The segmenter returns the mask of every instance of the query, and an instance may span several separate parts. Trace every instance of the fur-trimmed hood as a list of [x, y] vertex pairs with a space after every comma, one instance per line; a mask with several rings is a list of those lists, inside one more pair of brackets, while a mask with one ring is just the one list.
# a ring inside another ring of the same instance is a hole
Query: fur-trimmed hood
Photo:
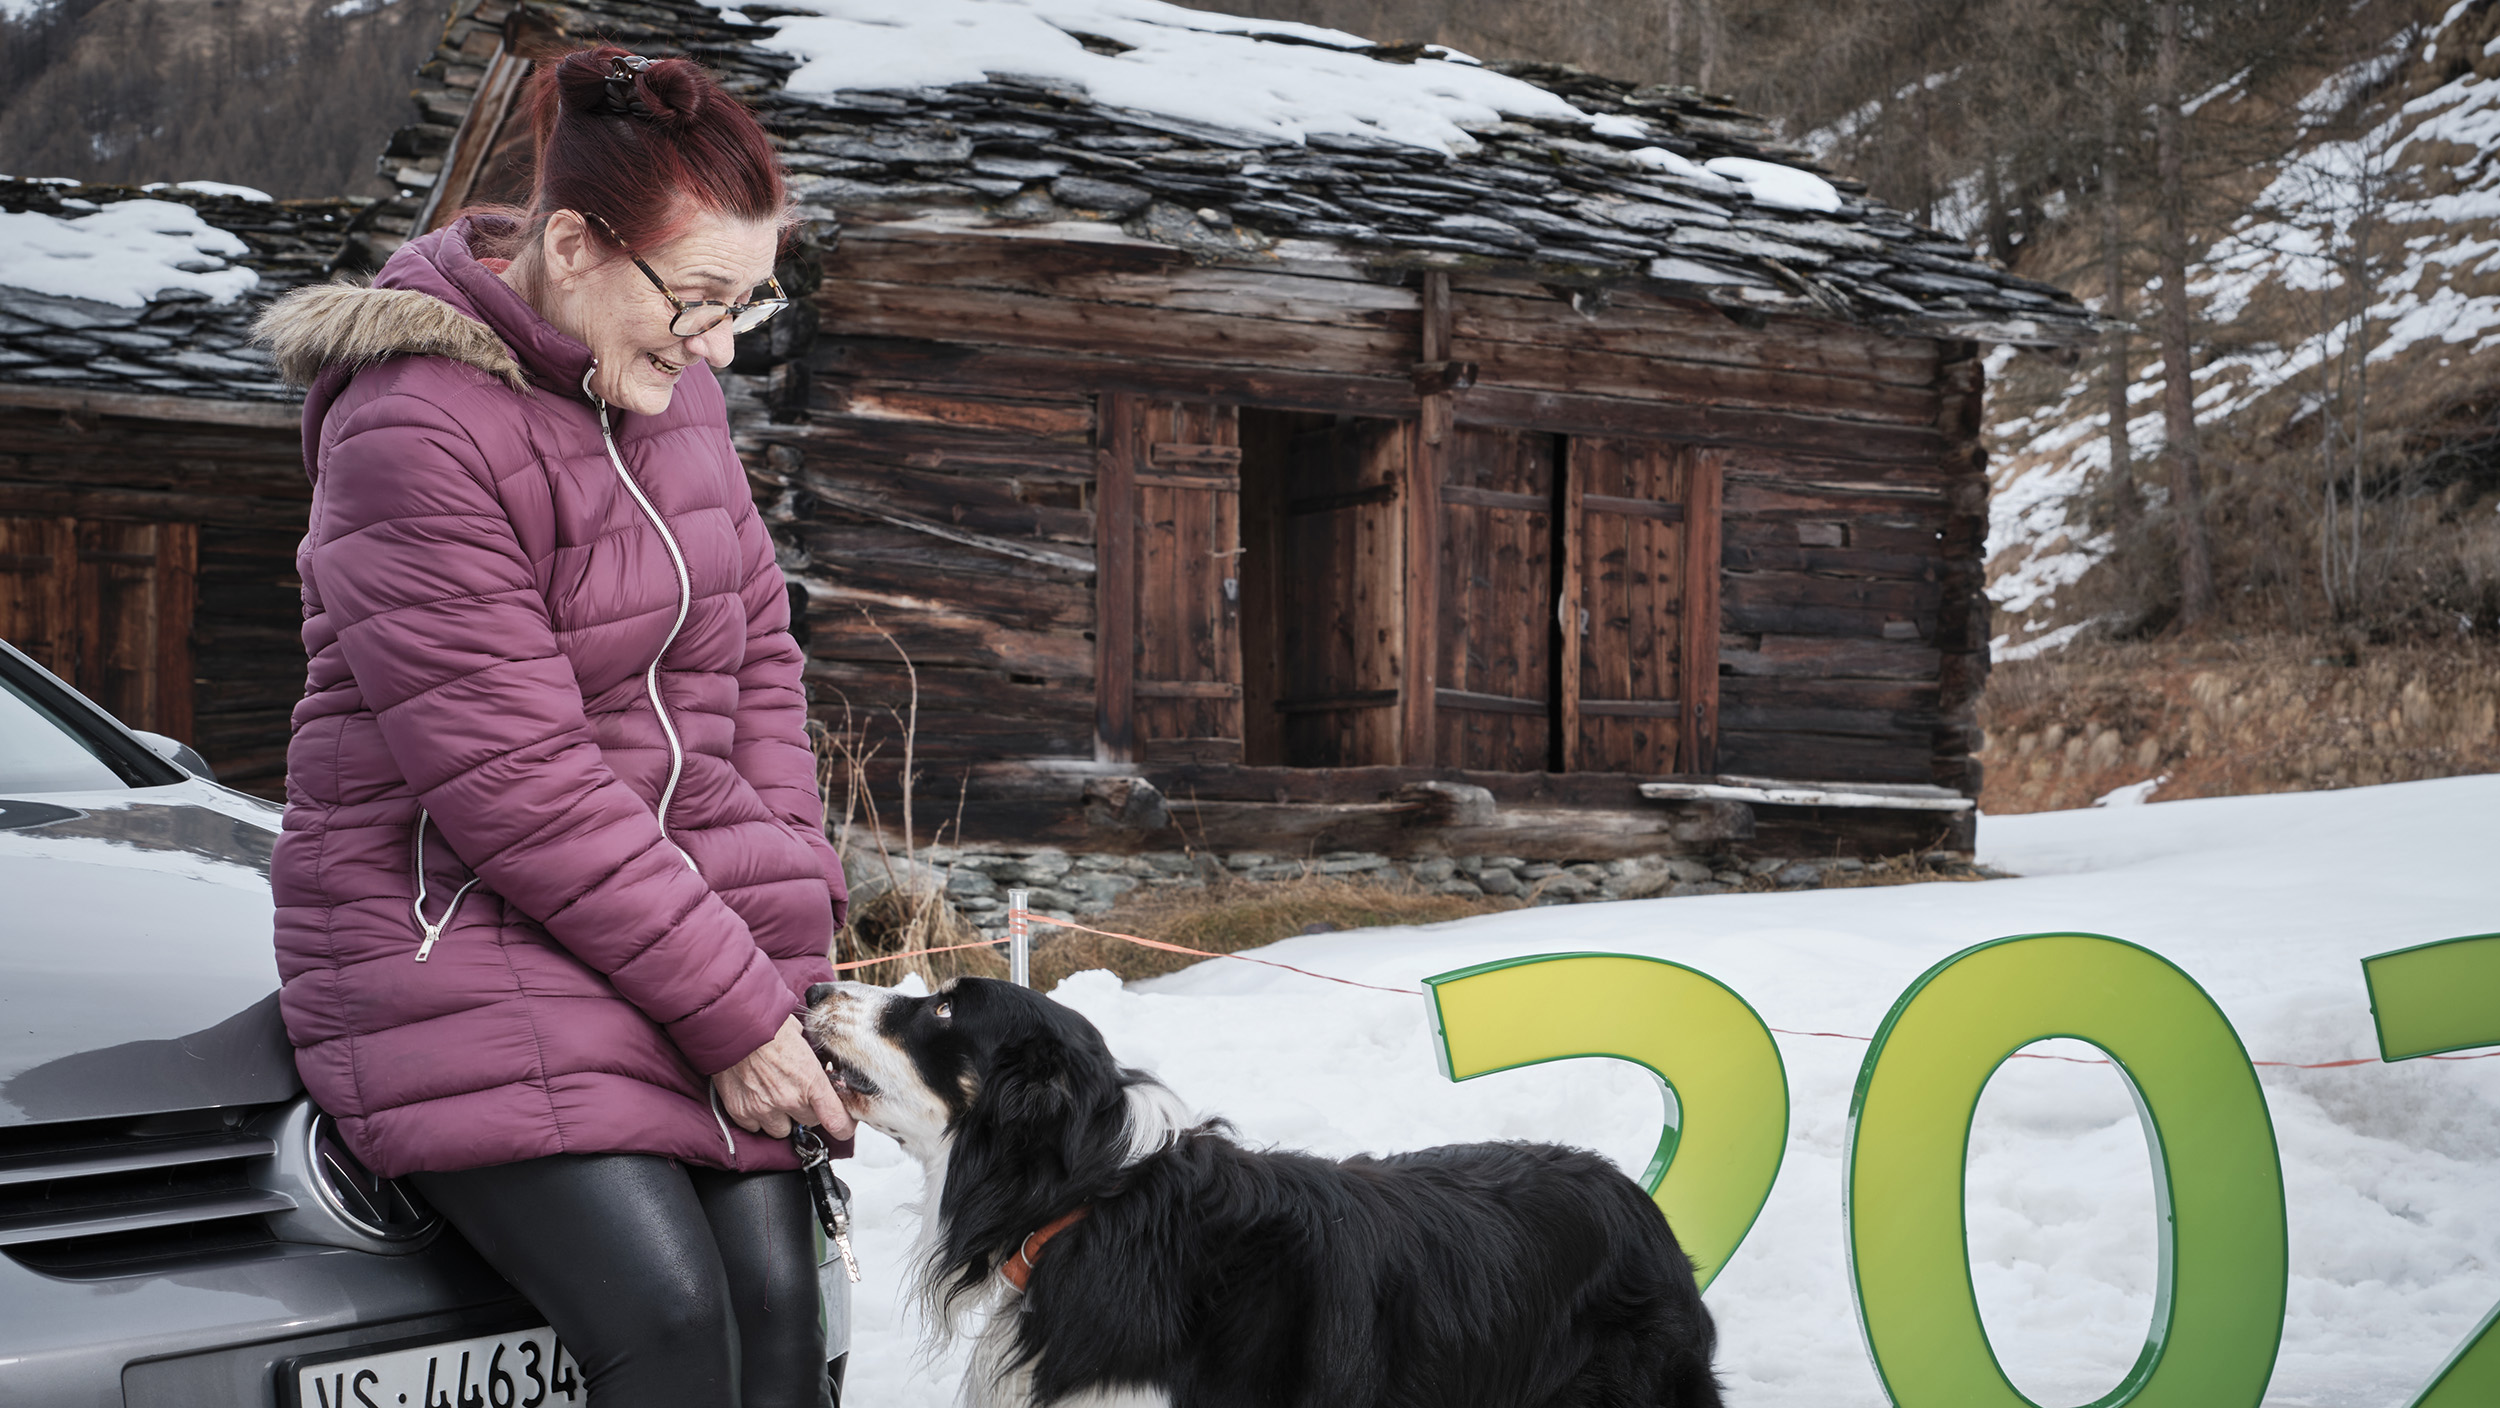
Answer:
[[526, 374], [505, 343], [484, 323], [462, 313], [437, 296], [414, 290], [335, 283], [298, 289], [274, 302], [254, 323], [255, 339], [270, 349], [289, 383], [309, 387], [326, 367], [340, 366], [351, 372], [396, 356], [440, 356], [473, 366], [524, 392], [528, 386]]
[[496, 217], [469, 217], [403, 244], [367, 286], [332, 284], [300, 290], [277, 301], [255, 324], [259, 340], [270, 347], [287, 379], [307, 385], [303, 425], [307, 475], [317, 477], [324, 425], [339, 396], [358, 373], [408, 357], [437, 357], [474, 371], [480, 391], [493, 395], [552, 395], [585, 403], [584, 379], [594, 364], [589, 348], [550, 323], [471, 249], [474, 237], [509, 233]]

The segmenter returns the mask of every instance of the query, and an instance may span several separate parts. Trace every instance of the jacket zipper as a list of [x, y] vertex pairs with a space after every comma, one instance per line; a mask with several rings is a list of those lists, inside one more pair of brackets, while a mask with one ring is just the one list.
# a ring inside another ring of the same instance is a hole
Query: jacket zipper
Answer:
[[[661, 516], [626, 467], [617, 448], [606, 402], [589, 389], [597, 368], [595, 359], [581, 381], [582, 390], [596, 407], [606, 453], [619, 478], [658, 533], [672, 561], [679, 588], [678, 615], [644, 675], [646, 689], [669, 746], [671, 758], [668, 779], [655, 810], [664, 839], [667, 835], [667, 814], [683, 769], [683, 747], [667, 710], [658, 683], [658, 671], [666, 653], [682, 630], [691, 608], [691, 578], [681, 551]], [[725, 1143], [731, 1169], [738, 1168], [738, 1150], [721, 1106], [717, 1087], [705, 1080], [711, 1108]], [[691, 869], [700, 870], [689, 853], [677, 847]]]
[[431, 814], [421, 808], [412, 836], [412, 866], [416, 889], [411, 909], [422, 937], [414, 956], [416, 962], [427, 962], [432, 949], [452, 922], [464, 897], [481, 877], [474, 875], [456, 891], [439, 920], [429, 921], [425, 913], [428, 891], [424, 860], [424, 838]]
[[[683, 628], [691, 608], [691, 578], [681, 550], [656, 509], [625, 466], [614, 439], [606, 402], [590, 390], [589, 384], [597, 369], [595, 360], [582, 378], [582, 389], [596, 407], [606, 453], [616, 473], [658, 533], [670, 557], [678, 583], [679, 600], [676, 618], [644, 675], [645, 687], [667, 741], [671, 758], [669, 774], [655, 810], [663, 836], [667, 836], [667, 815], [682, 773], [684, 758], [683, 746], [664, 703], [657, 676], [662, 661]], [[691, 869], [700, 869], [681, 845], [677, 847]]]

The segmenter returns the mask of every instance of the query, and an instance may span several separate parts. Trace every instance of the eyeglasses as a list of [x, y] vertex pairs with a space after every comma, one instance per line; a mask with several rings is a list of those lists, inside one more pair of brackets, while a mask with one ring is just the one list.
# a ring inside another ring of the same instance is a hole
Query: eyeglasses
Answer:
[[734, 334], [746, 334], [788, 307], [789, 299], [775, 277], [765, 280], [772, 296], [734, 304], [718, 300], [683, 300], [676, 296], [646, 261], [618, 236], [607, 220], [594, 214], [594, 218], [636, 265], [674, 310], [670, 328], [671, 335], [684, 340], [699, 337], [728, 320]]

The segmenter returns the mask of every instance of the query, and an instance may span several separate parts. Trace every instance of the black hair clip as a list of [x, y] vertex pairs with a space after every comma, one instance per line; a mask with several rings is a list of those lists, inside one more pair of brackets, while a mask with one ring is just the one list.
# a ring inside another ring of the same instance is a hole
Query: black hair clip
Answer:
[[612, 115], [628, 115], [648, 119], [655, 114], [633, 91], [636, 80], [650, 65], [651, 61], [639, 55], [621, 55], [612, 59], [610, 73], [605, 79], [605, 111]]

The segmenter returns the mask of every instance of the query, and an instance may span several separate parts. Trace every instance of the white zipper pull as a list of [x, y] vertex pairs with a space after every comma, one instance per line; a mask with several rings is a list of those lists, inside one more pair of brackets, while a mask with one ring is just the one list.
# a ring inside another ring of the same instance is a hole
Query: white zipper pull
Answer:
[[412, 902], [412, 914], [423, 939], [414, 954], [414, 962], [427, 962], [433, 948], [451, 923], [464, 897], [481, 877], [473, 876], [457, 890], [439, 920], [428, 920], [425, 914], [428, 887], [424, 863], [424, 836], [431, 814], [422, 809], [412, 833], [412, 867], [414, 872], [415, 896]]

